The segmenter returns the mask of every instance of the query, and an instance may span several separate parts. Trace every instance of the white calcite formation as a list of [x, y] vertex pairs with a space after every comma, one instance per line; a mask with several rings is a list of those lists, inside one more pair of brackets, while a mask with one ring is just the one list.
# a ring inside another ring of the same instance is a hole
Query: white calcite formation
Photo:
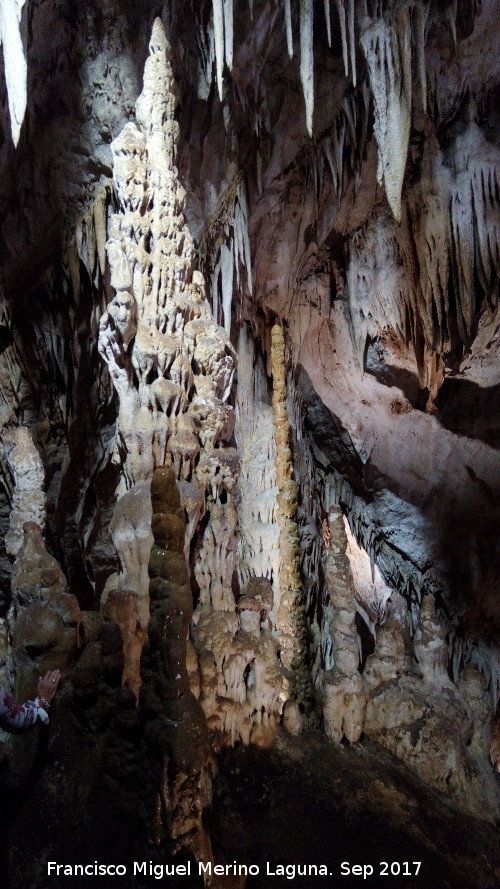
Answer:
[[[100, 322], [99, 351], [106, 362], [119, 399], [115, 460], [123, 463], [123, 486], [128, 487], [151, 478], [154, 467], [163, 464], [169, 452], [179, 479], [191, 481], [202, 445], [211, 450], [228, 429], [231, 409], [223, 406], [229, 397], [236, 356], [226, 333], [214, 323], [205, 297], [203, 276], [194, 270], [194, 246], [182, 212], [185, 198], [174, 164], [179, 128], [174, 118], [175, 100], [165, 37], [155, 25], [142, 93], [137, 102], [137, 125], [129, 122], [112, 145], [115, 185], [121, 210], [112, 216], [106, 248], [115, 294]], [[217, 473], [214, 465], [208, 473]]]
[[279, 526], [277, 522], [277, 493], [275, 462], [276, 447], [273, 423], [273, 413], [267, 389], [267, 377], [262, 360], [257, 351], [255, 341], [245, 325], [240, 331], [238, 343], [238, 387], [236, 401], [236, 423], [235, 432], [240, 460], [238, 511], [239, 536], [237, 568], [241, 587], [253, 576], [267, 578], [272, 584], [276, 605], [279, 598]]
[[20, 27], [22, 11], [26, 0], [2, 0], [0, 7], [0, 42], [3, 46], [3, 51], [10, 118], [12, 141], [16, 147], [18, 143], [27, 103], [27, 67]]
[[[165, 463], [168, 454], [179, 480], [185, 485], [186, 506], [191, 523], [190, 538], [199, 519], [204, 488], [231, 487], [224, 473], [224, 449], [220, 450], [221, 439], [230, 434], [232, 410], [227, 405], [235, 363], [235, 353], [224, 331], [212, 322], [201, 273], [194, 271], [194, 247], [182, 213], [184, 194], [173, 165], [179, 129], [173, 117], [175, 105], [172, 75], [167, 59], [168, 47], [159, 23], [154, 30], [142, 94], [137, 103], [137, 125], [129, 123], [112, 146], [115, 163], [115, 184], [121, 208], [111, 219], [111, 234], [106, 247], [115, 294], [100, 322], [99, 351], [106, 362], [120, 401], [114, 460], [123, 463], [123, 478], [111, 530], [121, 567], [115, 585], [138, 591], [143, 625], [147, 623], [147, 564], [152, 537], [148, 523], [151, 513], [147, 490], [154, 467]], [[202, 452], [202, 486], [197, 485], [196, 469]]]
[[399, 222], [401, 218], [401, 193], [408, 149], [411, 117], [411, 35], [410, 12], [408, 6], [404, 5], [373, 20], [364, 21], [360, 39], [367, 62], [374, 103], [374, 130], [379, 150], [377, 176], [379, 183], [384, 183], [388, 201], [395, 218]]
[[[135, 590], [139, 627], [148, 626], [148, 563], [151, 538], [148, 484], [155, 467], [172, 462], [187, 520], [184, 552], [188, 558], [191, 542], [204, 515], [204, 530], [197, 546], [194, 575], [199, 591], [199, 602], [193, 618], [193, 640], [200, 659], [200, 674], [192, 664], [191, 677], [211, 727], [232, 742], [240, 738], [266, 741], [280, 714], [282, 680], [267, 620], [273, 597], [260, 608], [237, 606], [233, 590], [238, 542], [238, 512], [234, 501], [239, 477], [239, 454], [227, 444], [233, 433], [235, 417], [229, 402], [237, 356], [229, 338], [232, 273], [227, 287], [223, 273], [223, 312], [226, 331], [215, 322], [205, 295], [204, 277], [196, 269], [193, 242], [183, 216], [184, 194], [174, 165], [178, 136], [172, 74], [168, 61], [168, 47], [161, 25], [156, 22], [145, 72], [144, 89], [137, 103], [137, 124], [129, 123], [112, 145], [115, 184], [120, 208], [111, 218], [106, 248], [114, 294], [100, 322], [99, 351], [107, 366], [119, 400], [114, 461], [122, 466], [122, 477], [110, 530], [119, 561], [119, 572], [108, 580], [103, 601], [126, 633], [124, 682], [136, 692], [139, 684], [137, 642], [143, 636], [135, 629], [130, 596]], [[262, 633], [259, 618], [249, 634], [247, 612], [262, 616]], [[236, 236], [236, 261], [245, 251], [242, 237]], [[259, 571], [254, 563], [247, 572], [249, 582]], [[211, 679], [214, 663], [219, 677], [216, 690]], [[124, 600], [124, 617], [118, 617], [120, 594]]]

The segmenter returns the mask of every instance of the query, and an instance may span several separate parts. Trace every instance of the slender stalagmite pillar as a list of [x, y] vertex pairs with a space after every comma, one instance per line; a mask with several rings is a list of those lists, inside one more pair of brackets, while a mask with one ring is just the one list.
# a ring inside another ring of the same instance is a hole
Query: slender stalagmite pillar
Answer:
[[342, 512], [338, 506], [331, 505], [329, 511], [330, 546], [325, 566], [325, 577], [332, 615], [331, 636], [334, 659], [334, 669], [325, 673], [323, 688], [323, 709], [324, 725], [327, 736], [339, 744], [345, 736], [350, 743], [357, 743], [362, 733], [368, 692], [365, 682], [359, 671], [359, 643], [356, 625], [356, 609], [355, 588], [347, 550], [347, 539]]
[[291, 696], [306, 704], [312, 697], [312, 689], [306, 661], [307, 641], [303, 587], [300, 572], [300, 557], [298, 531], [296, 520], [297, 485], [293, 477], [293, 468], [290, 444], [290, 428], [286, 400], [286, 374], [285, 343], [283, 331], [279, 323], [272, 327], [272, 343], [271, 354], [273, 381], [273, 414], [276, 444], [276, 478], [278, 489], [278, 522], [280, 529], [279, 543], [280, 555], [280, 600], [277, 616], [277, 627], [279, 634], [280, 660], [290, 683]]

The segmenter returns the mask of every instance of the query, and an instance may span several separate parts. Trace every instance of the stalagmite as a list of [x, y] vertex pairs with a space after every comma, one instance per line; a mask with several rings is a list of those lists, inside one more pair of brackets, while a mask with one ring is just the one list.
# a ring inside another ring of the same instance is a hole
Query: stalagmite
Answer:
[[6, 550], [11, 556], [16, 556], [23, 542], [23, 527], [26, 522], [35, 522], [43, 532], [45, 525], [46, 511], [44, 485], [44, 468], [39, 454], [33, 442], [30, 432], [27, 427], [20, 426], [12, 430], [6, 429], [2, 431], [2, 437], [7, 459], [11, 469], [14, 480], [14, 491], [8, 531], [5, 537]]
[[[209, 756], [208, 738], [206, 720], [201, 707], [189, 688], [186, 642], [192, 610], [192, 595], [184, 553], [185, 521], [181, 516], [179, 491], [173, 469], [166, 466], [156, 469], [151, 483], [152, 527], [154, 540], [149, 561], [151, 614], [148, 630], [151, 654], [155, 661], [155, 670], [149, 672], [150, 678], [143, 692], [150, 713], [152, 705], [161, 722], [160, 743], [153, 743], [150, 754], [160, 760], [164, 781], [157, 792], [156, 814], [152, 829], [153, 841], [157, 843], [166, 835], [176, 840], [177, 848], [184, 846], [190, 847], [199, 860], [211, 860], [210, 840], [202, 821], [203, 805], [209, 800], [200, 800], [189, 785], [197, 786]], [[177, 784], [167, 768], [170, 762], [185, 779]]]
[[312, 138], [313, 130], [314, 95], [314, 64], [313, 41], [313, 0], [300, 0], [300, 73], [304, 96], [306, 113], [306, 126], [310, 137]]
[[235, 434], [240, 458], [240, 468], [238, 508], [240, 537], [239, 541], [237, 569], [242, 587], [253, 576], [267, 577], [272, 584], [277, 602], [279, 587], [279, 528], [276, 517], [277, 506], [276, 499], [277, 494], [275, 464], [275, 440], [273, 432], [273, 415], [267, 392], [267, 377], [255, 341], [245, 326], [240, 329], [238, 344], [238, 381]]
[[[286, 861], [296, 833], [307, 853], [308, 830], [295, 815], [312, 813], [314, 830], [332, 795], [354, 788], [348, 828], [359, 815], [423, 836], [426, 788], [399, 768], [410, 765], [425, 782], [491, 822], [500, 815], [499, 780], [486, 760], [491, 727], [492, 761], [500, 769], [500, 136], [495, 101], [500, 85], [493, 24], [500, 24], [500, 0], [225, 0], [162, 4], [0, 0], [0, 33], [5, 55], [2, 139], [0, 135], [0, 683], [35, 690], [40, 666], [54, 657], [68, 673], [55, 700], [48, 756], [9, 823], [8, 885], [37, 887], [41, 878], [38, 844], [62, 862], [66, 840], [77, 836], [80, 851], [126, 864], [143, 858], [142, 882], [211, 861], [208, 830], [212, 831], [219, 870], [271, 858]], [[24, 42], [29, 64], [29, 105], [16, 152], [9, 140], [12, 58]], [[470, 884], [491, 885], [497, 862], [484, 855], [484, 875], [471, 866]], [[10, 780], [0, 731], [0, 787]], [[279, 792], [284, 764], [290, 763], [287, 799]], [[153, 7], [164, 6], [147, 46]], [[5, 42], [7, 14], [15, 39]]]
[[276, 476], [278, 491], [278, 507], [277, 516], [280, 529], [279, 545], [280, 551], [280, 597], [276, 624], [279, 635], [281, 661], [291, 685], [292, 696], [306, 706], [311, 695], [311, 683], [306, 661], [307, 635], [302, 580], [300, 574], [300, 559], [298, 534], [296, 521], [297, 485], [293, 478], [293, 467], [290, 446], [290, 428], [286, 400], [286, 368], [285, 343], [282, 326], [275, 324], [272, 329], [271, 357], [273, 380], [273, 414], [276, 444]]
[[355, 590], [347, 552], [347, 540], [342, 513], [338, 507], [331, 505], [328, 520], [330, 540], [325, 569], [325, 578], [331, 605], [330, 630], [332, 642], [333, 668], [324, 672], [323, 679], [323, 711], [326, 734], [339, 744], [345, 736], [350, 743], [356, 743], [362, 734], [367, 696], [367, 688], [359, 670], [359, 643], [355, 620], [356, 614]]
[[0, 42], [3, 46], [3, 50], [12, 139], [15, 147], [18, 143], [27, 105], [27, 65], [20, 30], [20, 24], [22, 12], [26, 0], [3, 0], [0, 4]]

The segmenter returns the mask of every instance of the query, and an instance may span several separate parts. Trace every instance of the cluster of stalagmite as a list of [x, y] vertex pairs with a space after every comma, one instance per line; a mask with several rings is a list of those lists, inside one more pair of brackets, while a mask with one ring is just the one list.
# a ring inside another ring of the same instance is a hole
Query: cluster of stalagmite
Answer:
[[300, 561], [299, 540], [296, 519], [297, 497], [297, 485], [293, 477], [293, 465], [290, 444], [290, 428], [287, 406], [285, 341], [282, 326], [276, 323], [272, 329], [271, 357], [273, 381], [273, 412], [276, 446], [276, 480], [278, 489], [277, 506], [277, 517], [280, 530], [279, 542], [280, 556], [280, 599], [278, 607], [276, 625], [279, 636], [280, 659], [290, 681], [292, 696], [304, 703], [310, 695], [311, 687], [306, 657], [307, 647], [307, 633], [302, 579], [300, 573]]
[[155, 467], [171, 459], [189, 522], [183, 551], [187, 553], [202, 512], [206, 487], [214, 494], [235, 484], [234, 458], [219, 447], [221, 441], [231, 435], [233, 410], [227, 405], [236, 359], [226, 333], [213, 322], [201, 274], [194, 270], [194, 247], [183, 216], [184, 195], [174, 163], [178, 137], [172, 74], [168, 58], [168, 45], [160, 21], [156, 21], [145, 71], [144, 89], [137, 103], [137, 125], [129, 122], [113, 144], [114, 180], [121, 209], [111, 217], [110, 235], [106, 245], [114, 296], [100, 322], [99, 351], [106, 362], [120, 402], [113, 459], [123, 466], [119, 495], [110, 529], [119, 560], [119, 571], [108, 580], [103, 600], [116, 591], [136, 591], [140, 625], [146, 627], [149, 618], [147, 565], [152, 542], [149, 482]]
[[[377, 614], [371, 593], [361, 587], [359, 568], [356, 564], [356, 583], [351, 571], [350, 560], [354, 556], [348, 547], [343, 515], [338, 507], [330, 505], [326, 541], [325, 581], [329, 599], [324, 603], [321, 633], [325, 667], [320, 678], [325, 733], [338, 744], [345, 738], [353, 744], [364, 735], [381, 744], [412, 768], [430, 785], [451, 790], [460, 805], [478, 814], [486, 803], [489, 817], [496, 817], [498, 802], [488, 757], [496, 762], [495, 752], [489, 753], [491, 715], [485, 682], [476, 665], [469, 664], [457, 684], [450, 679], [448, 645], [432, 597], [424, 596], [412, 637], [407, 601], [394, 589]], [[374, 649], [364, 662], [358, 626], [368, 619], [374, 639]]]
[[100, 322], [99, 351], [106, 362], [120, 401], [114, 459], [124, 467], [120, 492], [150, 478], [155, 466], [163, 464], [170, 453], [178, 479], [193, 482], [201, 448], [206, 453], [204, 485], [222, 473], [214, 449], [230, 433], [232, 410], [227, 404], [235, 367], [235, 353], [224, 330], [214, 323], [205, 295], [203, 275], [194, 270], [195, 250], [183, 213], [185, 196], [174, 165], [179, 129], [174, 117], [175, 103], [173, 78], [168, 58], [169, 49], [160, 20], [155, 21], [150, 55], [146, 63], [143, 90], [136, 107], [137, 125], [129, 122], [111, 146], [114, 160], [114, 180], [121, 210], [112, 216], [106, 249], [111, 272], [111, 286], [116, 292]]

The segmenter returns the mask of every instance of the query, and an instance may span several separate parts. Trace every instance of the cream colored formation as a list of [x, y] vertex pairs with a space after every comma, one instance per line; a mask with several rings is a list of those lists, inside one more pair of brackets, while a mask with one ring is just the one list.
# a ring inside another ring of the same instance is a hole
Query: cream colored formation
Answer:
[[[192, 541], [204, 516], [203, 532], [197, 535], [194, 574], [199, 593], [187, 655], [192, 688], [200, 700], [211, 728], [223, 742], [241, 740], [269, 743], [283, 705], [282, 683], [269, 616], [274, 601], [269, 580], [251, 576], [237, 603], [233, 591], [238, 541], [238, 513], [235, 500], [239, 477], [239, 454], [229, 445], [236, 419], [229, 403], [237, 356], [226, 331], [215, 322], [206, 296], [203, 275], [196, 269], [193, 242], [183, 214], [185, 196], [174, 165], [178, 139], [173, 79], [168, 57], [169, 49], [160, 20], [156, 21], [145, 71], [144, 89], [137, 103], [137, 124], [129, 122], [112, 145], [115, 185], [120, 207], [112, 217], [106, 248], [114, 294], [100, 322], [99, 350], [120, 400], [113, 457], [122, 470], [116, 505], [110, 529], [119, 560], [119, 571], [108, 579], [102, 600], [124, 630], [124, 682], [137, 694], [140, 684], [140, 649], [149, 617], [148, 560], [152, 542], [149, 482], [155, 468], [169, 461], [174, 469], [187, 522], [184, 553], [189, 560]], [[138, 620], [134, 627], [130, 597], [135, 590]], [[230, 328], [230, 304], [226, 299], [225, 326]], [[120, 596], [125, 614], [118, 618]]]
[[326, 629], [332, 641], [333, 669], [326, 671], [323, 676], [323, 712], [325, 731], [332, 740], [340, 743], [344, 737], [351, 743], [359, 741], [363, 730], [364, 716], [368, 694], [366, 684], [359, 671], [360, 659], [359, 640], [355, 622], [356, 614], [355, 590], [349, 560], [346, 552], [347, 540], [342, 514], [339, 508], [331, 506], [328, 521], [330, 533], [325, 569], [325, 579], [330, 602], [329, 625]]
[[280, 660], [289, 680], [292, 697], [304, 705], [311, 697], [311, 683], [306, 659], [307, 647], [307, 633], [302, 579], [300, 573], [300, 549], [296, 515], [298, 487], [293, 477], [293, 465], [290, 444], [290, 427], [286, 399], [286, 365], [285, 342], [283, 330], [279, 324], [275, 324], [272, 329], [271, 359], [273, 380], [273, 412], [276, 446], [276, 478], [278, 490], [277, 505], [277, 516], [280, 529], [279, 543], [280, 555], [280, 573], [279, 577], [280, 595], [276, 625], [279, 636]]

